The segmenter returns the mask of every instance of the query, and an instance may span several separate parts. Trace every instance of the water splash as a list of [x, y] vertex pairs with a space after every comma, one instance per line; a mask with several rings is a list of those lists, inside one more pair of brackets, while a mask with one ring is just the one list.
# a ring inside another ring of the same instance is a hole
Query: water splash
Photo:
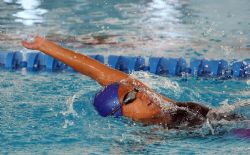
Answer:
[[247, 85], [250, 85], [250, 80], [248, 80], [246, 81]]
[[178, 83], [179, 82], [174, 81], [169, 78], [159, 76], [152, 74], [148, 72], [140, 71], [136, 72], [133, 72], [131, 75], [131, 76], [141, 80], [141, 81], [145, 83], [151, 88], [156, 88], [154, 89], [162, 88], [172, 90], [176, 93], [179, 94], [183, 91]]
[[213, 127], [209, 121], [209, 119], [206, 119], [206, 123], [203, 125], [206, 125], [210, 130], [213, 136], [215, 133], [214, 128]]
[[[236, 103], [231, 105], [229, 103], [228, 105], [228, 100], [226, 100], [220, 103], [222, 105], [218, 108], [210, 110], [210, 112], [208, 114], [208, 118], [212, 119], [212, 120], [216, 119], [214, 120], [227, 119], [225, 120], [232, 118], [230, 117], [234, 117], [236, 110], [240, 108], [245, 107], [250, 105], [250, 100], [246, 100], [240, 101]], [[242, 117], [238, 116], [240, 117], [235, 116], [236, 117], [239, 119]]]
[[74, 102], [77, 96], [76, 94], [74, 95], [69, 97], [66, 102], [67, 110], [62, 112], [61, 113], [65, 116], [71, 115], [71, 114], [76, 117], [78, 117], [78, 115], [76, 111], [74, 110], [73, 105]]
[[238, 109], [245, 108], [250, 105], [250, 100], [246, 100], [240, 101], [232, 105], [228, 104], [228, 100], [225, 100], [219, 104], [221, 104], [221, 106], [215, 109], [211, 109], [207, 115], [207, 119], [205, 124], [203, 126], [204, 128], [208, 128], [210, 131], [212, 135], [222, 134], [225, 133], [229, 133], [232, 129], [239, 128], [249, 128], [249, 121], [244, 115], [240, 115], [237, 111]]

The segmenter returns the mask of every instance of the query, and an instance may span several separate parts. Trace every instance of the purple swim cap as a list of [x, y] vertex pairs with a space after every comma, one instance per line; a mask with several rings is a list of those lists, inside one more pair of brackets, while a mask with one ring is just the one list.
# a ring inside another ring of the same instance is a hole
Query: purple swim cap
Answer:
[[[120, 106], [121, 106], [119, 99], [118, 93], [119, 85], [118, 83], [113, 83], [115, 84], [111, 84], [105, 87], [104, 90], [103, 90], [96, 94], [96, 95], [94, 99], [94, 104], [95, 108], [101, 116], [105, 117], [112, 113], [112, 111], [116, 109]], [[121, 108], [113, 114], [116, 117], [122, 116], [122, 108]]]

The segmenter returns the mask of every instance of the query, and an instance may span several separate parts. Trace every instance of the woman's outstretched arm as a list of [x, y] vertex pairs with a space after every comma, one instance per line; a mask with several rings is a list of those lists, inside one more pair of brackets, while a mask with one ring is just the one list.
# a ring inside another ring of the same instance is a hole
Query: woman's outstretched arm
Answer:
[[129, 80], [129, 76], [126, 74], [120, 71], [111, 68], [85, 55], [70, 50], [62, 47], [58, 45], [39, 36], [38, 35], [33, 42], [22, 41], [23, 46], [30, 49], [38, 50], [59, 60], [63, 62], [77, 71], [92, 78], [97, 81], [97, 82], [103, 86], [105, 86], [115, 82], [120, 82], [120, 81], [125, 79]]
[[[152, 92], [154, 92], [154, 91], [138, 80], [130, 77], [129, 75], [122, 72], [118, 70], [113, 69], [104, 64], [101, 63], [81, 53], [78, 53], [68, 49], [62, 47], [58, 45], [39, 36], [37, 36], [33, 42], [22, 41], [22, 45], [25, 47], [29, 49], [38, 50], [59, 60], [63, 62], [77, 71], [83, 74], [88, 76], [97, 81], [100, 85], [105, 86], [106, 86], [113, 83], [123, 81], [121, 80], [125, 80], [129, 83], [132, 83], [138, 86], [139, 86], [143, 87]], [[174, 102], [174, 101], [164, 96], [159, 95], [163, 98], [168, 101]]]

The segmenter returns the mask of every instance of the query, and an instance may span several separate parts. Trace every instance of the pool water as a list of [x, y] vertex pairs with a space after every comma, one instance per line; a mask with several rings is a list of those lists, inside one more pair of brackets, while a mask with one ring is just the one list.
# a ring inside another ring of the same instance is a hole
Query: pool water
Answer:
[[[92, 105], [92, 101], [96, 92], [101, 89], [99, 85], [88, 77], [73, 73], [39, 73], [33, 74], [20, 71], [12, 72], [1, 70], [1, 83], [0, 90], [1, 94], [0, 103], [0, 127], [1, 153], [20, 154], [86, 154], [90, 153], [99, 154], [163, 154], [170, 153], [179, 154], [214, 153], [222, 154], [226, 153], [243, 154], [249, 151], [249, 139], [237, 137], [231, 134], [231, 130], [237, 128], [250, 128], [250, 121], [232, 122], [225, 122], [219, 127], [214, 126], [214, 135], [208, 126], [191, 131], [185, 131], [167, 130], [157, 126], [144, 126], [123, 118], [118, 119], [114, 118], [103, 118], [97, 114]], [[147, 73], [140, 72], [132, 75], [142, 79], [145, 82], [150, 82], [151, 87], [163, 94], [175, 99], [198, 101], [212, 107], [218, 107], [220, 102], [229, 102], [229, 104], [245, 99], [249, 99], [250, 95], [248, 81], [232, 81], [202, 80], [158, 77]], [[238, 110], [241, 113], [250, 118], [249, 106]]]
[[[236, 1], [232, 0], [209, 1], [193, 0], [186, 1], [178, 0], [140, 0], [136, 1], [128, 0], [124, 1], [112, 0], [107, 1], [67, 0], [55, 1], [41, 0], [2, 0], [0, 4], [1, 9], [0, 20], [0, 51], [20, 50], [25, 53], [29, 51], [20, 46], [20, 40], [37, 34], [42, 35], [65, 46], [84, 53], [100, 53], [104, 55], [116, 54], [130, 55], [175, 57], [221, 59], [229, 60], [236, 59], [242, 60], [250, 58], [250, 16], [250, 6], [247, 0]], [[201, 128], [190, 130], [168, 130], [158, 126], [145, 126], [125, 118], [103, 118], [99, 116], [92, 105], [93, 97], [101, 88], [96, 82], [85, 76], [76, 73], [68, 72], [53, 73], [45, 72], [38, 72], [32, 73], [24, 70], [12, 71], [0, 69], [0, 154], [248, 154], [250, 150], [250, 139], [239, 137], [231, 133], [236, 128], [250, 128], [250, 106], [236, 108], [237, 113], [245, 116], [248, 120], [242, 121], [223, 121], [212, 124], [206, 124]], [[136, 72], [131, 75], [140, 79], [158, 92], [173, 99], [181, 101], [195, 101], [216, 108], [220, 107], [224, 104], [232, 105], [237, 102], [250, 99], [250, 83], [249, 79], [241, 80], [236, 79], [224, 80], [199, 78], [161, 77], [145, 72]]]
[[[123, 118], [118, 119], [114, 118], [103, 118], [97, 114], [92, 105], [92, 101], [96, 92], [101, 89], [99, 85], [88, 77], [73, 73], [39, 73], [33, 74], [20, 71], [12, 72], [1, 70], [1, 85], [0, 89], [1, 95], [0, 104], [1, 132], [0, 134], [1, 142], [0, 146], [2, 153], [18, 154], [43, 154], [86, 154], [90, 153], [103, 154], [145, 154], [173, 154], [220, 153], [218, 154], [230, 153], [243, 154], [249, 150], [249, 139], [237, 137], [231, 134], [231, 130], [237, 128], [250, 128], [250, 121], [232, 122], [225, 122], [219, 127], [214, 127], [215, 133], [211, 134], [211, 129], [206, 125], [202, 128], [191, 131], [181, 131], [171, 130], [169, 131], [158, 126], [150, 126], [146, 127]], [[229, 102], [229, 104], [245, 99], [249, 99], [250, 95], [248, 81], [232, 81], [202, 80], [158, 77], [147, 73], [140, 72], [132, 75], [142, 79], [145, 82], [150, 82], [151, 87], [163, 94], [175, 99], [198, 101], [212, 107], [218, 107], [220, 102]], [[239, 112], [250, 118], [249, 106], [242, 109], [238, 109]]]
[[[0, 49], [5, 50], [23, 50], [19, 43], [21, 39], [39, 34], [75, 49], [84, 52], [123, 54], [141, 55], [148, 56], [154, 55], [172, 57], [180, 57], [191, 58], [195, 57], [217, 59], [242, 59], [249, 58], [250, 54], [250, 28], [250, 8], [248, 0], [234, 1], [236, 0], [212, 0], [205, 2], [201, 0], [140, 0], [136, 1], [130, 0], [123, 1], [119, 0], [106, 0], [102, 1], [98, 0], [63, 0], [59, 1], [41, 0], [2, 0], [0, 4], [1, 9], [0, 22], [1, 45]], [[114, 44], [101, 44], [96, 46], [92, 46], [87, 43], [95, 42], [97, 36], [106, 38], [105, 42]]]

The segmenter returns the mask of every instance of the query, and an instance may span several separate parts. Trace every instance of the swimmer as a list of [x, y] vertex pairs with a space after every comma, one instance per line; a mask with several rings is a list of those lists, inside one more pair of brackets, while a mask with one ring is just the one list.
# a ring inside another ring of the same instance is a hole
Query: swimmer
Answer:
[[[200, 126], [207, 121], [207, 118], [218, 117], [226, 119], [227, 115], [220, 116], [216, 115], [216, 110], [210, 108], [203, 105], [191, 102], [178, 102], [161, 95], [150, 88], [140, 81], [122, 72], [111, 68], [83, 54], [75, 52], [60, 46], [55, 43], [45, 39], [45, 38], [38, 36], [32, 41], [22, 41], [23, 46], [29, 49], [38, 50], [59, 60], [83, 74], [90, 77], [96, 81], [105, 88], [103, 90], [96, 94], [93, 104], [98, 113], [103, 117], [112, 116], [117, 117], [124, 116], [141, 123], [148, 125], [158, 124], [170, 129], [171, 128], [195, 127]], [[232, 119], [230, 115], [227, 119]]]

